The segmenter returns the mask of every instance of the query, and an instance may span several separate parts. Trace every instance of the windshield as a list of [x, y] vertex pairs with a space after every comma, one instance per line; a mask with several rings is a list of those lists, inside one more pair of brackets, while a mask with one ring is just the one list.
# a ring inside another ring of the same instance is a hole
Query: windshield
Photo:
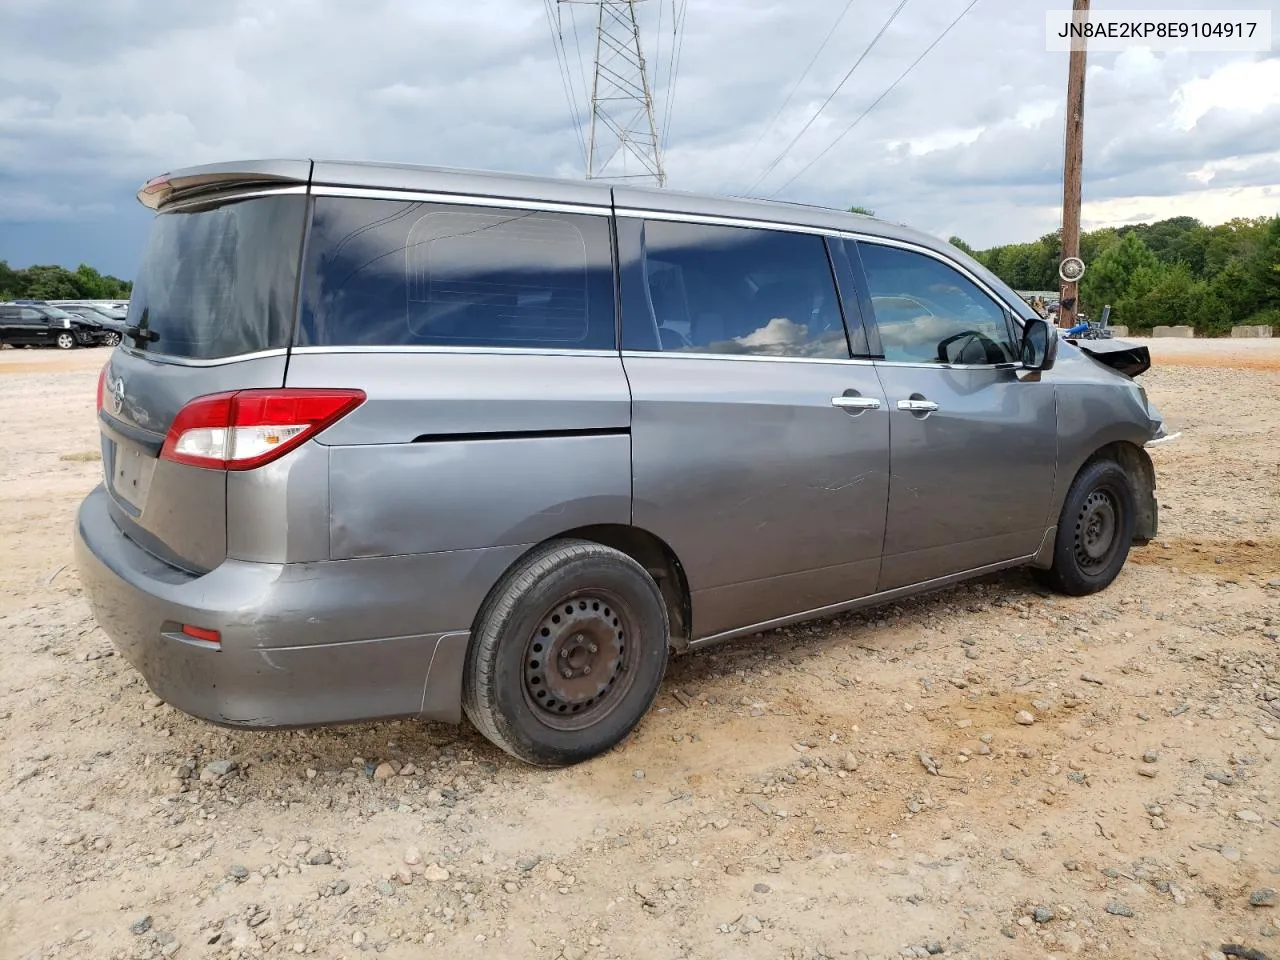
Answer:
[[139, 330], [126, 336], [127, 347], [160, 355], [195, 359], [223, 358], [286, 347], [293, 325], [295, 290], [307, 199], [296, 194], [216, 202], [156, 215], [131, 296], [127, 322]]

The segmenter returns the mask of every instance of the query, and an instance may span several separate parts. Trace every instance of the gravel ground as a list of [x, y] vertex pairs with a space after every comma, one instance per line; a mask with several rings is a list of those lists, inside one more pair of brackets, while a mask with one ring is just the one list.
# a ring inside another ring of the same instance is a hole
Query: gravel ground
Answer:
[[1161, 540], [1134, 555], [1114, 587], [1091, 599], [1048, 597], [1023, 572], [1004, 575], [876, 611], [778, 631], [673, 661], [656, 707], [634, 736], [606, 757], [567, 771], [535, 771], [508, 758], [468, 729], [404, 722], [276, 734], [223, 731], [162, 706], [96, 628], [76, 581], [69, 540], [74, 507], [100, 474], [91, 395], [105, 350], [0, 354], [0, 521], [6, 531], [0, 572], [0, 802], [11, 814], [0, 836], [0, 958], [317, 957], [745, 958], [1004, 957], [1206, 958], [1231, 943], [1280, 959], [1279, 649], [1280, 611], [1280, 352], [1266, 344], [1233, 368], [1216, 352], [1178, 346], [1141, 380], [1184, 438], [1156, 453], [1162, 508]]

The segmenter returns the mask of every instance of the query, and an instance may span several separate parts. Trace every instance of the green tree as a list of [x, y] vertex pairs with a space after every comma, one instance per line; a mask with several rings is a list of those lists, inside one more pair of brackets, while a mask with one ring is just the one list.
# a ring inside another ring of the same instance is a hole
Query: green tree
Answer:
[[951, 236], [948, 242], [953, 246], [965, 253], [971, 256], [975, 255], [976, 251], [959, 236]]
[[1249, 263], [1251, 274], [1257, 285], [1261, 309], [1280, 308], [1280, 216], [1271, 219]]
[[[1280, 315], [1280, 216], [1240, 218], [1210, 228], [1192, 217], [1176, 217], [1149, 223], [1092, 231], [1081, 235], [1080, 254], [1088, 267], [1079, 292], [1084, 308], [1096, 315], [1109, 302], [1116, 321], [1140, 328], [1166, 323], [1193, 323], [1201, 334], [1223, 333], [1231, 324], [1276, 322]], [[1030, 243], [1002, 245], [978, 251], [961, 247], [1016, 289], [1053, 289], [1058, 286], [1057, 269], [1061, 254], [1060, 234], [1056, 231]]]
[[1160, 264], [1154, 268], [1142, 268], [1133, 278], [1134, 282], [1115, 310], [1121, 321], [1139, 329], [1148, 329], [1157, 325], [1188, 325], [1212, 336], [1229, 331], [1230, 322], [1209, 292], [1206, 283], [1193, 277], [1188, 264], [1178, 262], [1171, 265]]
[[1099, 314], [1106, 304], [1111, 304], [1115, 309], [1117, 322], [1129, 322], [1119, 318], [1121, 301], [1131, 292], [1131, 282], [1139, 270], [1153, 270], [1159, 266], [1159, 261], [1151, 252], [1136, 232], [1130, 231], [1124, 234], [1119, 241], [1111, 246], [1088, 268], [1080, 283], [1080, 298], [1085, 306], [1095, 314]]
[[7, 300], [17, 297], [20, 284], [19, 272], [10, 267], [6, 261], [0, 259], [0, 300]]
[[24, 269], [16, 270], [0, 260], [0, 299], [28, 298], [37, 299], [124, 299], [131, 293], [132, 283], [112, 276], [100, 274], [96, 269], [82, 264], [74, 273], [59, 265], [35, 265]]
[[862, 206], [855, 205], [850, 207], [848, 212], [858, 214], [869, 216], [875, 216], [874, 211]]
[[38, 265], [27, 268], [24, 272], [25, 277], [25, 297], [36, 299], [76, 299], [82, 296], [78, 287], [73, 280], [73, 275], [63, 267], [47, 265]]
[[1251, 264], [1247, 264], [1239, 259], [1233, 259], [1208, 282], [1208, 292], [1226, 318], [1228, 325], [1243, 323], [1263, 308], [1262, 285]]
[[1119, 242], [1120, 237], [1116, 228], [1104, 228], [1082, 234], [1080, 240], [1080, 255], [1086, 265], [1091, 267], [1107, 249]]

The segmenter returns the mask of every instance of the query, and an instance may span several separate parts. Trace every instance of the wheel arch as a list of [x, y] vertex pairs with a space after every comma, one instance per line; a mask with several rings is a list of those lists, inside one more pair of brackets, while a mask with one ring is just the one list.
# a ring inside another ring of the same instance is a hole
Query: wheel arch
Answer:
[[[553, 542], [564, 540], [585, 540], [620, 551], [641, 565], [655, 579], [667, 608], [670, 630], [670, 646], [673, 652], [683, 652], [690, 644], [692, 632], [692, 608], [691, 593], [685, 571], [674, 551], [663, 539], [640, 527], [624, 524], [600, 523], [566, 530], [532, 545], [509, 565], [507, 571], [521, 563], [531, 552]], [[498, 588], [505, 575], [505, 570], [490, 589], [489, 596]]]
[[1132, 484], [1137, 511], [1133, 543], [1144, 546], [1157, 536], [1158, 528], [1158, 511], [1155, 494], [1156, 481], [1154, 467], [1150, 457], [1143, 448], [1131, 442], [1121, 440], [1107, 444], [1095, 451], [1080, 468], [1082, 470], [1090, 464], [1103, 459], [1109, 459], [1119, 463], [1129, 476]]
[[617, 550], [629, 556], [643, 567], [656, 581], [667, 607], [670, 626], [670, 643], [673, 651], [680, 652], [687, 648], [692, 638], [692, 605], [691, 594], [685, 570], [674, 550], [662, 539], [644, 528], [623, 524], [596, 524], [567, 531], [551, 539], [580, 539], [592, 541]]
[[1128, 440], [1112, 440], [1098, 446], [1079, 462], [1068, 481], [1061, 486], [1053, 506], [1054, 527], [1048, 532], [1030, 565], [1045, 570], [1051, 566], [1061, 511], [1069, 490], [1082, 471], [1099, 460], [1111, 460], [1119, 464], [1130, 478], [1135, 500], [1136, 512], [1133, 543], [1142, 547], [1158, 536], [1158, 508], [1155, 492], [1156, 483], [1154, 466], [1149, 455], [1141, 446]]

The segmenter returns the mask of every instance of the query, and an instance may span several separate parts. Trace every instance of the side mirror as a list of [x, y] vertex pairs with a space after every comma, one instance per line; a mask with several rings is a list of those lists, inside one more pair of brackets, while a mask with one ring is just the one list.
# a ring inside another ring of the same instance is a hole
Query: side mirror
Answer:
[[1039, 371], [1051, 370], [1056, 360], [1058, 345], [1058, 336], [1057, 329], [1042, 318], [1036, 317], [1024, 321], [1024, 329], [1021, 347], [1021, 358], [1024, 369]]

